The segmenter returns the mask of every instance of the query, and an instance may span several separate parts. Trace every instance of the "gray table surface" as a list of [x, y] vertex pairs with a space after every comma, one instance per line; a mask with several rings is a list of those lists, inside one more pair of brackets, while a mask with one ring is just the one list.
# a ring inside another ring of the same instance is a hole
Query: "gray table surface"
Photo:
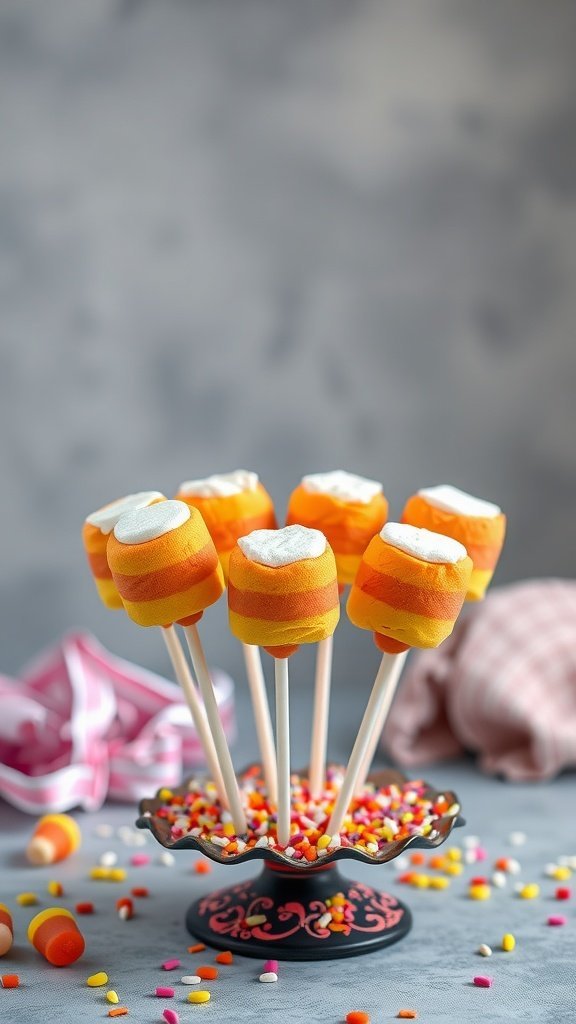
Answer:
[[[210, 875], [198, 875], [191, 869], [198, 855], [182, 851], [171, 869], [158, 864], [159, 848], [148, 835], [146, 849], [154, 858], [149, 867], [130, 868], [126, 885], [89, 881], [88, 872], [105, 849], [117, 850], [119, 865], [127, 865], [133, 850], [119, 838], [103, 839], [94, 834], [98, 823], [108, 823], [116, 829], [135, 820], [134, 806], [107, 805], [95, 815], [78, 815], [83, 831], [83, 847], [74, 858], [51, 868], [30, 868], [22, 854], [33, 824], [30, 817], [0, 804], [0, 900], [14, 908], [15, 942], [12, 953], [0, 963], [0, 973], [19, 972], [22, 981], [19, 990], [0, 990], [1, 1024], [50, 1024], [107, 1019], [106, 989], [89, 989], [84, 982], [93, 971], [105, 970], [134, 1022], [160, 1022], [165, 1006], [176, 1008], [183, 1022], [200, 1019], [222, 1022], [302, 1020], [338, 1024], [352, 1008], [368, 1010], [374, 1024], [394, 1019], [401, 1007], [416, 1007], [421, 1021], [437, 1024], [463, 1024], [477, 1017], [483, 1021], [573, 1022], [576, 1017], [576, 901], [558, 903], [553, 896], [556, 883], [543, 876], [543, 865], [561, 855], [576, 853], [576, 822], [574, 818], [574, 775], [566, 775], [550, 784], [513, 786], [481, 776], [470, 761], [430, 767], [424, 776], [440, 787], [456, 788], [468, 823], [466, 830], [454, 834], [459, 843], [467, 831], [480, 836], [489, 853], [489, 863], [498, 855], [513, 854], [521, 861], [520, 880], [540, 882], [541, 897], [530, 902], [517, 897], [511, 884], [484, 903], [468, 899], [466, 880], [488, 866], [467, 867], [446, 892], [419, 891], [397, 884], [393, 867], [371, 868], [351, 862], [344, 865], [346, 874], [373, 885], [377, 884], [407, 899], [415, 919], [411, 934], [394, 947], [354, 959], [307, 964], [281, 963], [278, 985], [259, 985], [260, 961], [235, 956], [234, 965], [221, 968], [219, 980], [207, 986], [213, 994], [209, 1005], [191, 1006], [179, 978], [201, 963], [212, 962], [213, 953], [190, 956], [183, 915], [188, 903], [203, 893], [257, 873], [258, 866], [239, 866], [233, 870], [215, 865]], [[42, 908], [58, 902], [47, 896], [46, 883], [54, 877], [65, 886], [64, 906], [88, 899], [95, 903], [96, 914], [78, 918], [87, 942], [86, 954], [75, 966], [60, 970], [48, 966], [25, 941], [26, 925], [38, 908], [18, 908], [14, 896], [24, 890], [38, 893]], [[243, 687], [238, 688], [239, 737], [233, 753], [238, 766], [253, 755], [253, 736]], [[118, 920], [114, 908], [116, 899], [138, 883], [150, 887], [150, 899], [137, 901], [137, 917], [128, 923]], [[344, 759], [347, 751], [345, 721], [351, 718], [353, 696], [340, 695], [336, 711], [334, 755]], [[305, 759], [306, 731], [296, 706], [293, 734], [293, 764]], [[513, 955], [497, 951], [503, 933], [513, 931], [518, 945]], [[162, 1001], [153, 995], [156, 985], [175, 983], [176, 998]], [[495, 982], [489, 991], [470, 984], [475, 974], [490, 974]], [[508, 833], [520, 829], [529, 835], [524, 847], [510, 847]], [[168, 957], [180, 957], [183, 968], [169, 975], [159, 967]], [[547, 927], [547, 916], [557, 911], [569, 917], [567, 927]], [[495, 949], [492, 959], [484, 959], [475, 952], [482, 941]]]

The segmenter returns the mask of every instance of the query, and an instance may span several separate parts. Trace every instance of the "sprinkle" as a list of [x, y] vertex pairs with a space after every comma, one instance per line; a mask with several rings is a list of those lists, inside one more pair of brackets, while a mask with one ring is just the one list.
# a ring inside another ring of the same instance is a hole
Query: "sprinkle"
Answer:
[[416, 851], [411, 853], [409, 859], [411, 864], [418, 866], [424, 865], [425, 861], [425, 855], [420, 851]]
[[197, 975], [189, 975], [181, 977], [181, 983], [187, 985], [195, 985], [199, 983], [202, 979]]
[[145, 887], [135, 887], [131, 889], [131, 895], [136, 898], [144, 898], [149, 896], [149, 890]]
[[175, 991], [173, 988], [162, 986], [158, 986], [155, 990], [155, 995], [160, 998], [171, 998], [175, 996]]
[[109, 880], [116, 882], [120, 882], [125, 880], [127, 876], [126, 870], [122, 868], [112, 868], [109, 873]]
[[484, 957], [488, 957], [492, 955], [492, 950], [490, 946], [484, 943], [482, 943], [478, 948], [478, 953]]
[[351, 1011], [345, 1016], [346, 1024], [370, 1024], [370, 1018], [369, 1014], [363, 1011]]
[[507, 883], [507, 877], [504, 871], [495, 871], [492, 876], [491, 880], [493, 885], [498, 888], [504, 888]]
[[47, 891], [51, 896], [56, 897], [60, 897], [64, 895], [64, 890], [62, 884], [58, 881], [49, 881], [47, 885]]
[[567, 918], [563, 915], [550, 915], [547, 920], [547, 924], [550, 926], [562, 926], [567, 924]]
[[103, 881], [110, 880], [110, 870], [107, 868], [101, 866], [97, 866], [90, 869], [89, 876], [90, 880]]
[[266, 973], [270, 972], [278, 974], [279, 967], [278, 960], [270, 959], [265, 962], [263, 966], [263, 972]]
[[485, 861], [488, 856], [486, 849], [480, 846], [476, 847], [476, 861]]
[[118, 1004], [119, 1000], [118, 994], [113, 990], [109, 990], [106, 994], [106, 999], [109, 1003], [114, 1004]]
[[208, 980], [212, 981], [218, 979], [218, 968], [211, 966], [202, 966], [197, 968], [197, 975], [203, 980]]
[[167, 1024], [179, 1024], [180, 1019], [178, 1013], [172, 1009], [168, 1008], [163, 1011], [163, 1017]]
[[187, 998], [190, 1003], [196, 1004], [200, 1004], [205, 1003], [209, 1001], [211, 997], [209, 991], [205, 990], [200, 990], [196, 991], [193, 991], [189, 993]]
[[76, 913], [80, 915], [86, 915], [94, 913], [94, 903], [87, 901], [78, 903], [75, 906]]
[[332, 921], [332, 915], [330, 912], [326, 912], [317, 920], [316, 924], [319, 929], [325, 929]]
[[216, 963], [223, 965], [229, 965], [233, 963], [233, 956], [232, 952], [228, 951], [224, 951], [216, 955], [215, 959]]
[[501, 946], [503, 951], [511, 952], [515, 949], [516, 941], [514, 935], [510, 933], [507, 933], [503, 936]]
[[530, 883], [523, 886], [519, 894], [521, 898], [526, 899], [533, 899], [538, 897], [540, 893], [540, 888], [538, 884], [534, 883]]
[[11, 988], [17, 988], [20, 984], [20, 980], [19, 975], [15, 974], [8, 974], [0, 976], [0, 980], [2, 987], [6, 989]]
[[146, 853], [136, 853], [131, 856], [129, 861], [130, 865], [135, 867], [144, 866], [148, 865], [151, 861], [150, 855]]
[[246, 925], [250, 928], [255, 927], [268, 921], [266, 915], [260, 914], [254, 914], [256, 915], [251, 915], [245, 919]]
[[174, 970], [181, 966], [181, 961], [175, 958], [174, 959], [170, 959], [161, 964], [163, 970], [169, 971]]
[[507, 869], [508, 873], [513, 874], [519, 874], [521, 869], [521, 865], [520, 865], [519, 861], [514, 858], [508, 858]]
[[206, 874], [211, 873], [212, 867], [209, 861], [205, 860], [199, 860], [195, 863], [194, 868], [195, 872], [199, 874]]
[[159, 864], [166, 867], [170, 867], [174, 865], [175, 861], [173, 854], [166, 850], [165, 850], [160, 853], [158, 860]]
[[468, 895], [471, 899], [478, 900], [488, 900], [491, 896], [491, 889], [489, 885], [483, 884], [479, 885], [474, 885], [470, 886]]
[[493, 979], [487, 976], [482, 976], [480, 975], [473, 978], [473, 982], [475, 986], [487, 988], [491, 987], [493, 983]]
[[555, 896], [557, 900], [567, 900], [571, 898], [572, 892], [569, 887], [558, 887], [555, 892]]
[[118, 856], [115, 851], [104, 851], [99, 858], [99, 865], [106, 867], [113, 867], [117, 864]]
[[572, 870], [567, 866], [557, 866], [550, 876], [557, 881], [566, 881], [571, 878], [572, 874]]
[[39, 902], [38, 896], [34, 893], [30, 892], [26, 892], [16, 895], [16, 901], [20, 906], [25, 907], [37, 905]]
[[508, 840], [511, 845], [516, 846], [520, 846], [524, 845], [527, 839], [526, 833], [521, 831], [514, 831], [509, 834]]
[[107, 984], [109, 979], [107, 973], [103, 971], [94, 974], [90, 976], [86, 979], [86, 985], [89, 987], [99, 987]]
[[128, 1014], [128, 1007], [117, 1007], [108, 1011], [108, 1017], [116, 1017]]
[[418, 1015], [417, 1011], [412, 1009], [401, 1009], [398, 1013], [398, 1018], [407, 1019], [416, 1019]]
[[259, 977], [259, 982], [264, 983], [274, 983], [278, 981], [278, 976], [276, 972], [268, 971], [270, 972], [263, 972]]
[[473, 849], [480, 846], [480, 838], [474, 835], [470, 835], [464, 837], [462, 841], [465, 848], [469, 849]]
[[205, 944], [201, 943], [197, 943], [188, 947], [188, 953], [193, 954], [203, 952], [206, 948]]
[[116, 909], [121, 920], [130, 920], [134, 915], [134, 909], [132, 900], [126, 896], [116, 901]]
[[458, 876], [462, 873], [464, 869], [462, 864], [458, 862], [450, 862], [445, 865], [444, 869], [445, 873], [454, 876]]
[[454, 847], [447, 850], [446, 856], [447, 856], [449, 860], [457, 862], [461, 861], [462, 857], [462, 852], [458, 847]]
[[450, 882], [449, 878], [441, 877], [431, 877], [429, 880], [429, 885], [431, 889], [436, 890], [443, 890], [449, 887], [451, 883]]

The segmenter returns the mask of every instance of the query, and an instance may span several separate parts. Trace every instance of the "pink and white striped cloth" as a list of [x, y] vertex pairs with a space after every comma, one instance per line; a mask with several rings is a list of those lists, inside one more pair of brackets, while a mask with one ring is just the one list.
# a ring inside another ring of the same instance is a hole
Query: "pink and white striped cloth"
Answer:
[[[172, 786], [181, 783], [185, 764], [203, 764], [203, 754], [186, 705], [182, 701], [179, 688], [162, 677], [108, 653], [89, 633], [71, 633], [54, 647], [42, 653], [17, 681], [0, 675], [0, 795], [20, 809], [33, 813], [64, 811], [78, 806], [88, 810], [97, 810], [107, 797], [132, 802], [151, 795], [160, 785]], [[232, 679], [221, 671], [212, 671], [217, 701], [227, 737], [232, 740], [235, 730]]]
[[452, 635], [437, 649], [417, 654], [409, 663], [384, 731], [384, 745], [395, 761], [410, 767], [458, 755], [465, 750], [478, 751], [480, 768], [490, 774], [498, 774], [513, 782], [551, 778], [563, 769], [576, 766], [576, 583], [568, 580], [548, 579], [523, 582], [491, 591], [484, 603], [465, 610]]

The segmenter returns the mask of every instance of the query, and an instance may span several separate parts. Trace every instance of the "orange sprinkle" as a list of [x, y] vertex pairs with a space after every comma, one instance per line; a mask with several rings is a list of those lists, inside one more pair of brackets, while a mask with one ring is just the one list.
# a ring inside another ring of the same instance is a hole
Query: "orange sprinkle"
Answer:
[[196, 944], [188, 947], [188, 953], [195, 954], [204, 951], [206, 948], [205, 944], [201, 943]]
[[108, 1017], [115, 1017], [129, 1014], [128, 1013], [128, 1007], [117, 1007], [108, 1011]]
[[131, 896], [143, 898], [149, 896], [149, 890], [145, 887], [136, 887], [131, 889]]
[[349, 925], [345, 924], [338, 923], [334, 921], [328, 925], [329, 930], [333, 932], [347, 932]]
[[370, 1018], [369, 1014], [363, 1011], [352, 1011], [347, 1014], [345, 1019], [347, 1024], [370, 1024]]
[[401, 1009], [398, 1013], [398, 1018], [407, 1019], [416, 1019], [418, 1015], [416, 1010], [410, 1009]]
[[303, 849], [304, 858], [311, 863], [317, 859], [317, 852], [316, 847], [312, 846], [309, 846]]
[[195, 872], [199, 874], [209, 874], [212, 870], [212, 866], [208, 861], [204, 860], [199, 860], [195, 863], [194, 868]]
[[19, 976], [15, 974], [8, 974], [6, 975], [2, 975], [0, 979], [3, 988], [14, 988], [19, 987], [20, 981]]
[[218, 979], [218, 968], [211, 966], [202, 966], [195, 969], [196, 975], [203, 980], [207, 980], [212, 981]]
[[215, 960], [218, 963], [224, 965], [229, 965], [233, 963], [233, 956], [232, 952], [228, 951], [224, 951], [216, 955]]
[[423, 865], [425, 862], [425, 856], [423, 852], [419, 851], [414, 851], [410, 856], [410, 862], [415, 865]]

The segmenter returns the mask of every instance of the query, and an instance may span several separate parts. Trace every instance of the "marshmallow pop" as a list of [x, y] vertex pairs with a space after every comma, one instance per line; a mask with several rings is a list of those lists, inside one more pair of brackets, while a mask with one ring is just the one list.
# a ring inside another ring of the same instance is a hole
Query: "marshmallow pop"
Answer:
[[225, 587], [223, 575], [216, 550], [200, 513], [183, 502], [170, 500], [127, 513], [118, 520], [108, 541], [107, 556], [114, 582], [122, 598], [127, 613], [138, 625], [168, 627], [178, 623], [184, 627], [218, 758], [226, 796], [237, 834], [244, 833], [247, 826], [228, 746], [219, 716], [215, 696], [196, 624], [205, 609], [220, 597]]
[[[301, 483], [290, 495], [287, 514], [287, 524], [299, 524], [320, 530], [327, 537], [336, 559], [338, 582], [340, 589], [353, 582], [363, 553], [370, 540], [382, 527], [387, 519], [388, 503], [382, 492], [382, 485], [375, 481], [340, 470], [331, 472], [312, 474], [303, 477]], [[315, 690], [310, 763], [310, 788], [313, 799], [319, 799], [324, 785], [333, 651], [333, 637], [329, 636], [319, 644], [315, 680]]]
[[278, 842], [285, 847], [290, 840], [290, 772], [288, 680], [287, 659], [301, 644], [319, 642], [334, 632], [340, 613], [336, 565], [333, 553], [324, 535], [296, 524], [279, 530], [259, 530], [239, 540], [231, 555], [228, 594], [230, 629], [243, 642], [262, 646], [275, 658], [277, 768], [278, 772]]
[[376, 643], [383, 653], [381, 663], [327, 830], [331, 835], [340, 830], [351, 798], [356, 788], [375, 729], [382, 728], [382, 707], [390, 707], [406, 651], [413, 647], [428, 648], [437, 647], [451, 633], [466, 596], [472, 570], [472, 562], [463, 546], [451, 538], [403, 524], [389, 523], [371, 541], [364, 554], [347, 603], [349, 619], [361, 628], [373, 631]]
[[[111, 609], [124, 609], [124, 603], [112, 576], [107, 557], [107, 547], [109, 538], [120, 517], [128, 512], [133, 512], [166, 501], [165, 495], [157, 491], [145, 491], [126, 496], [104, 506], [86, 518], [82, 533], [83, 544], [99, 595], [105, 606]], [[162, 633], [175, 674], [185, 696], [212, 778], [216, 785], [221, 799], [226, 800], [218, 758], [203, 706], [193, 680], [177, 634], [173, 626], [168, 626]]]
[[[272, 499], [259, 481], [258, 475], [254, 472], [240, 469], [224, 474], [215, 474], [206, 478], [187, 481], [180, 485], [176, 498], [195, 508], [201, 513], [216, 548], [224, 574], [227, 581], [230, 555], [238, 539], [257, 529], [275, 529], [277, 524]], [[259, 649], [255, 645], [242, 644], [265, 780], [270, 800], [275, 804], [277, 797], [276, 756], [270, 712]]]
[[496, 568], [505, 537], [506, 520], [499, 507], [493, 503], [477, 498], [449, 485], [441, 485], [420, 490], [407, 501], [402, 516], [402, 521], [416, 527], [424, 528], [453, 538], [465, 546], [474, 565], [467, 594], [468, 601], [482, 600]]

